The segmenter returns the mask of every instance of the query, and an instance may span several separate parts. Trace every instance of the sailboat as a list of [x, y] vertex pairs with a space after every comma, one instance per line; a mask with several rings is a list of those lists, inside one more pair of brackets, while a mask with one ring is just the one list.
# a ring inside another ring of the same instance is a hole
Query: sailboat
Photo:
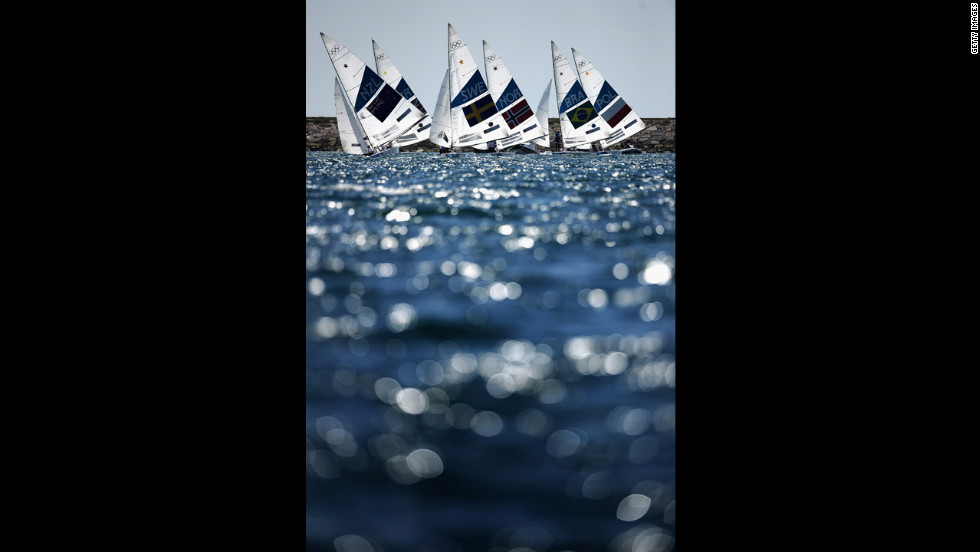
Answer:
[[[503, 151], [513, 147], [547, 135], [547, 125], [541, 125], [509, 70], [504, 63], [503, 59], [487, 42], [483, 41], [484, 56], [488, 87], [495, 106], [507, 126], [508, 135], [496, 142], [497, 151]], [[535, 153], [534, 149], [521, 148], [510, 150], [516, 153]]]
[[536, 110], [535, 115], [539, 125], [545, 130], [544, 135], [531, 141], [536, 148], [542, 148], [541, 153], [546, 153], [550, 154], [549, 125], [548, 118], [548, 103], [552, 81], [549, 79], [540, 101]]
[[[508, 136], [509, 127], [501, 112], [497, 108], [475, 60], [469, 50], [467, 44], [449, 23], [448, 28], [448, 69], [444, 87], [448, 108], [440, 111], [438, 102], [429, 139], [429, 141], [457, 153], [461, 147], [477, 145], [499, 140]], [[443, 101], [444, 90], [440, 89], [440, 101]]]
[[346, 153], [364, 155], [370, 148], [361, 137], [361, 131], [354, 132], [358, 124], [348, 103], [346, 95], [342, 90], [339, 79], [335, 77], [335, 90], [334, 94], [335, 98], [336, 116], [342, 150]]
[[572, 66], [553, 40], [551, 44], [558, 116], [562, 141], [559, 153], [582, 152], [590, 151], [592, 142], [609, 136], [608, 125], [600, 125], [595, 109], [584, 90]]
[[388, 55], [383, 51], [376, 41], [372, 39], [372, 43], [376, 66], [377, 74], [381, 76], [387, 84], [391, 86], [422, 113], [426, 116], [413, 128], [395, 140], [395, 144], [400, 147], [421, 142], [428, 139], [432, 120], [418, 98]]
[[551, 80], [550, 78], [538, 104], [537, 108], [533, 111], [538, 124], [544, 131], [542, 136], [520, 144], [515, 151], [523, 153], [551, 154], [550, 147], [548, 111], [548, 103], [550, 96]]
[[348, 116], [348, 120], [352, 121], [352, 128], [369, 148], [364, 154], [372, 156], [397, 153], [398, 147], [394, 141], [418, 124], [425, 116], [420, 110], [406, 99], [361, 60], [345, 47], [321, 32], [321, 37], [338, 77], [341, 91], [349, 105], [353, 105], [349, 112], [353, 113], [353, 117]]
[[458, 155], [458, 152], [452, 153], [453, 144], [458, 144], [455, 128], [452, 123], [450, 90], [449, 92], [450, 71], [447, 67], [437, 98], [435, 109], [433, 113], [429, 141], [440, 146], [441, 148], [454, 155]]
[[[573, 58], [575, 61], [580, 81], [593, 106], [601, 121], [608, 126], [608, 136], [599, 139], [599, 143], [603, 149], [621, 141], [639, 132], [646, 126], [638, 115], [610, 85], [593, 64], [572, 47]], [[629, 148], [625, 150], [615, 150], [624, 153], [640, 153], [639, 148]]]

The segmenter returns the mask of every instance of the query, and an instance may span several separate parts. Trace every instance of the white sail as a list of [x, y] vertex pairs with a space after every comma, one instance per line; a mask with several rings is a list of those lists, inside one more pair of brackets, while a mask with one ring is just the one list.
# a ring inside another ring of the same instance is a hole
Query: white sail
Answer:
[[362, 61], [345, 47], [323, 33], [320, 34], [348, 101], [353, 106], [352, 110], [358, 123], [363, 130], [365, 139], [369, 146], [376, 149], [389, 146], [397, 138], [413, 127], [425, 117], [420, 110], [405, 99]]
[[508, 127], [492, 98], [476, 62], [466, 44], [450, 23], [448, 29], [450, 79], [449, 84], [451, 114], [454, 127], [454, 146], [469, 146], [499, 140], [507, 136]]
[[534, 113], [501, 56], [484, 40], [483, 45], [487, 84], [496, 109], [500, 113], [506, 128], [507, 136], [497, 142], [498, 149], [503, 149], [530, 141], [547, 134], [547, 126], [542, 127], [534, 116]]
[[361, 130], [347, 102], [346, 95], [343, 94], [339, 79], [335, 78], [335, 95], [336, 117], [341, 144], [343, 151], [350, 154], [364, 154], [368, 152], [369, 147], [363, 140], [361, 134]]
[[377, 72], [387, 84], [394, 88], [398, 93], [418, 109], [425, 117], [410, 130], [396, 139], [395, 143], [400, 146], [404, 146], [427, 140], [429, 136], [432, 120], [416, 95], [388, 55], [381, 49], [377, 42], [372, 39], [373, 48]]
[[545, 131], [542, 137], [534, 139], [533, 143], [538, 146], [548, 149], [550, 146], [550, 134], [548, 118], [548, 102], [550, 94], [551, 84], [551, 79], [549, 79], [535, 113], [536, 118], [539, 124]]
[[600, 140], [600, 145], [604, 148], [623, 140], [646, 127], [638, 115], [610, 85], [593, 64], [572, 47], [573, 58], [578, 71], [579, 79], [595, 110], [602, 122], [607, 124], [609, 135]]
[[590, 143], [609, 136], [608, 125], [602, 124], [592, 104], [579, 81], [573, 68], [552, 40], [551, 44], [558, 113], [563, 149], [588, 149]]
[[448, 148], [452, 148], [455, 142], [455, 132], [451, 114], [450, 105], [451, 101], [449, 87], [450, 71], [447, 67], [437, 99], [437, 102], [432, 117], [432, 125], [430, 130], [429, 141], [440, 146]]

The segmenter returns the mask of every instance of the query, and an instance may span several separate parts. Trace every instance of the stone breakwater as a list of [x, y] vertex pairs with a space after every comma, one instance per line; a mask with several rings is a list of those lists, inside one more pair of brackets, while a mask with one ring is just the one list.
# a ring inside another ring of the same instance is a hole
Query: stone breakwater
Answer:
[[[646, 125], [642, 131], [630, 137], [636, 141], [636, 146], [646, 152], [675, 152], [675, 118], [641, 118]], [[306, 151], [341, 151], [341, 146], [336, 121], [336, 117], [306, 117]], [[422, 142], [399, 148], [403, 152], [409, 152], [438, 151], [438, 146], [426, 140]], [[558, 118], [549, 118], [549, 136], [552, 141], [555, 132], [559, 130]], [[618, 149], [625, 146], [625, 141], [614, 145], [611, 149]], [[465, 152], [472, 148], [464, 148]]]

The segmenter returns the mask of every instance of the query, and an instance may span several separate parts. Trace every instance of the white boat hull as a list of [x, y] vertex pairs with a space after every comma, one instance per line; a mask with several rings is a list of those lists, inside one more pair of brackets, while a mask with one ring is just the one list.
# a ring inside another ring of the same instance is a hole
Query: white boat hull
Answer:
[[393, 146], [386, 149], [366, 155], [370, 158], [383, 157], [399, 153], [399, 146]]

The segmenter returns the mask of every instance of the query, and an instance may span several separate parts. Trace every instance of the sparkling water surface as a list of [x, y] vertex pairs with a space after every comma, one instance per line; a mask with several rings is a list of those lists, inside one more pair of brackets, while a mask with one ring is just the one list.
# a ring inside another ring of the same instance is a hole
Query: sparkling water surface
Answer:
[[335, 152], [306, 152], [306, 216], [307, 546], [308, 550], [458, 552], [481, 551], [657, 551], [674, 549], [675, 344], [675, 154], [442, 156], [435, 153], [407, 153], [372, 159]]

